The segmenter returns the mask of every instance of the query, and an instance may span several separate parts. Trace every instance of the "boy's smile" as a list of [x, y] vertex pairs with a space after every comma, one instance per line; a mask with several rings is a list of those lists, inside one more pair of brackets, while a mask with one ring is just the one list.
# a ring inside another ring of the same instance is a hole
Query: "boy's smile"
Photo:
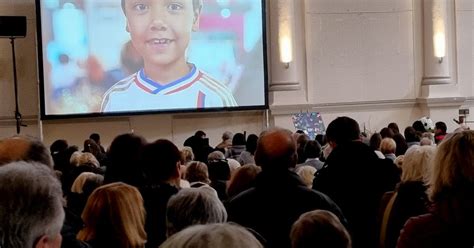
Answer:
[[133, 44], [139, 53], [143, 56], [146, 73], [151, 76], [151, 71], [169, 70], [180, 71], [184, 70], [189, 71], [189, 68], [186, 62], [185, 54], [191, 37], [191, 32], [197, 28], [198, 22], [199, 10], [194, 10], [192, 0], [125, 0], [125, 12], [127, 19], [127, 30], [130, 33]]

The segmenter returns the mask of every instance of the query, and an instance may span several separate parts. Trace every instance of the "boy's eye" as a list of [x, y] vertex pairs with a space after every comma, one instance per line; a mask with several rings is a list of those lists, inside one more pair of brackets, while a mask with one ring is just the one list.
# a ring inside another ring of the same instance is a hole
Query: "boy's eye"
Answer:
[[177, 3], [170, 3], [167, 8], [169, 9], [167, 10], [174, 11], [178, 11], [183, 9], [185, 7], [181, 4]]
[[137, 4], [133, 6], [133, 8], [134, 10], [142, 12], [147, 10], [149, 8], [148, 5], [144, 4]]

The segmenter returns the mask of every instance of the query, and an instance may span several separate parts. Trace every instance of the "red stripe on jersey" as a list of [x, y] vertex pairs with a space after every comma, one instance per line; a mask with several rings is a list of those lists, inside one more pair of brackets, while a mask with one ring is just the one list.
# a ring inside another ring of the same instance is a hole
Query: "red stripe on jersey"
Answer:
[[197, 108], [204, 108], [205, 96], [206, 96], [203, 92], [199, 91], [197, 101]]
[[198, 80], [202, 77], [202, 73], [203, 72], [199, 71], [199, 75], [192, 81], [175, 89], [170, 91], [166, 93], [165, 94], [165, 95], [169, 95], [183, 90], [188, 88], [194, 84], [195, 82], [200, 81]]
[[137, 77], [135, 77], [134, 81], [138, 87], [149, 93], [153, 93], [153, 91], [152, 90], [148, 88], [139, 81]]

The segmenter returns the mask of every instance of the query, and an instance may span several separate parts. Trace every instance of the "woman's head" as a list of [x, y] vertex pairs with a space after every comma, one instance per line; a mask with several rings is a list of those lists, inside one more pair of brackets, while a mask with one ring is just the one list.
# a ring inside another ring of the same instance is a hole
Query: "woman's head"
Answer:
[[422, 181], [427, 183], [430, 171], [431, 171], [433, 159], [436, 151], [436, 147], [430, 146], [422, 146], [414, 145], [408, 149], [404, 156], [403, 161], [401, 165], [402, 172], [401, 179], [402, 182], [413, 181]]
[[98, 188], [90, 195], [82, 215], [85, 227], [77, 235], [78, 239], [83, 241], [94, 240], [98, 242], [104, 241], [109, 245], [119, 247], [143, 247], [146, 241], [146, 234], [144, 229], [145, 217], [145, 212], [143, 204], [143, 200], [139, 192], [135, 187], [119, 182], [105, 185]]
[[474, 131], [467, 130], [454, 133], [448, 138], [441, 142], [434, 159], [433, 170], [429, 183], [429, 196], [432, 201], [438, 201], [444, 192], [456, 191], [461, 189], [465, 189], [467, 186], [472, 187], [474, 184]]

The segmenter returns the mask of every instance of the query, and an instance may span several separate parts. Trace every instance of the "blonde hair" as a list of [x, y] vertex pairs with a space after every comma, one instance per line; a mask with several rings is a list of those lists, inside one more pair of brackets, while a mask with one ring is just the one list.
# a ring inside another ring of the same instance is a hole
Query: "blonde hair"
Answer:
[[449, 189], [454, 189], [462, 187], [462, 185], [474, 185], [474, 131], [467, 130], [454, 133], [449, 137], [441, 142], [434, 159], [432, 174], [429, 181], [429, 186], [428, 193], [430, 200], [435, 201], [439, 200], [443, 192]]
[[72, 165], [77, 166], [88, 164], [94, 166], [92, 167], [99, 168], [100, 166], [100, 164], [96, 158], [92, 153], [86, 152], [82, 152], [76, 151], [71, 155], [70, 162]]
[[73, 193], [77, 193], [82, 194], [83, 192], [83, 188], [86, 181], [94, 181], [103, 182], [104, 177], [101, 175], [90, 172], [83, 172], [75, 179], [73, 185], [72, 183], [71, 192]]
[[146, 240], [146, 233], [144, 229], [145, 217], [145, 210], [143, 204], [143, 199], [138, 190], [134, 187], [121, 182], [104, 185], [98, 188], [92, 193], [88, 200], [82, 215], [85, 226], [78, 234], [77, 238], [83, 241], [98, 240], [102, 240], [112, 247], [128, 247], [126, 248], [144, 247]]
[[422, 181], [426, 183], [428, 182], [428, 178], [430, 174], [431, 169], [434, 156], [436, 152], [436, 147], [430, 146], [426, 146], [412, 145], [406, 152], [404, 156], [403, 162], [401, 165], [402, 172], [401, 179], [402, 182], [413, 181]]
[[188, 146], [184, 146], [180, 151], [182, 158], [183, 165], [184, 164], [188, 163], [194, 160], [194, 154], [192, 148]]
[[315, 176], [314, 175], [317, 170], [313, 167], [308, 165], [304, 165], [297, 168], [295, 171], [300, 177], [305, 185], [310, 188], [312, 188], [313, 180]]
[[380, 144], [380, 151], [384, 154], [386, 154], [395, 153], [396, 149], [396, 142], [391, 138], [383, 138]]

